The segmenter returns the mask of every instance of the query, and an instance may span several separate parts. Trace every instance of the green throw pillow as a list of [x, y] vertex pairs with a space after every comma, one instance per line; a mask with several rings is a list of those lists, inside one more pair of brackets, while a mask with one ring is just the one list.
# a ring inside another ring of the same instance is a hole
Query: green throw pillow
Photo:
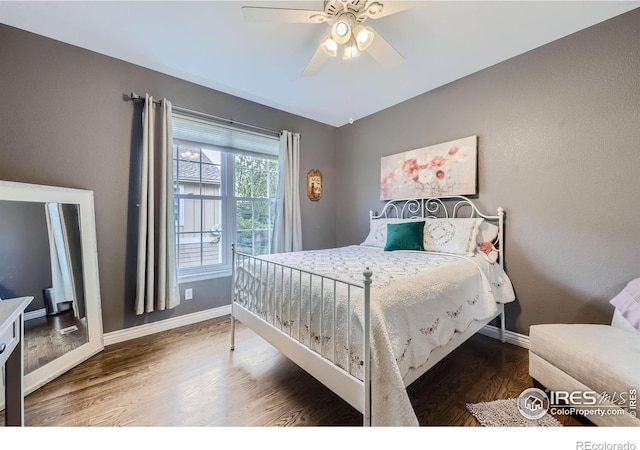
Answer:
[[424, 221], [412, 221], [410, 222], [406, 222], [394, 224], [387, 224], [387, 237], [386, 244], [384, 248], [385, 251], [402, 250], [414, 250], [423, 251], [424, 227]]

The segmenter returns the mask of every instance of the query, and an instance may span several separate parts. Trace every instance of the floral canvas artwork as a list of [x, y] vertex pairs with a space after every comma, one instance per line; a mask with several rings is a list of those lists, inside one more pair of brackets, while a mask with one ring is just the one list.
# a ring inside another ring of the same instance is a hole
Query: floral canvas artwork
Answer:
[[405, 152], [381, 158], [381, 173], [380, 196], [381, 200], [431, 197], [449, 195], [472, 195], [477, 193], [477, 135]]

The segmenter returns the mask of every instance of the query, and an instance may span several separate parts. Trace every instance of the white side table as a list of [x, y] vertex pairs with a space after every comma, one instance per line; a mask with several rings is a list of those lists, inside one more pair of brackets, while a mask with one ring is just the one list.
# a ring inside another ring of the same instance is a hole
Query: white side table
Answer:
[[0, 301], [0, 367], [5, 367], [5, 426], [24, 426], [24, 395], [23, 378], [24, 370], [23, 365], [24, 311], [34, 297], [22, 297]]

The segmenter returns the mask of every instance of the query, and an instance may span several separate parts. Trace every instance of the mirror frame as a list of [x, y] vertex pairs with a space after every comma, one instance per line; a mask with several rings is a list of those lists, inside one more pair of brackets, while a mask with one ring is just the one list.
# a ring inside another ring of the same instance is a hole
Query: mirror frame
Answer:
[[98, 267], [96, 230], [93, 191], [78, 189], [4, 181], [0, 181], [0, 200], [46, 203], [45, 202], [74, 204], [78, 205], [80, 234], [82, 255], [88, 338], [87, 342], [74, 350], [70, 351], [24, 376], [24, 395], [29, 394], [104, 349], [101, 300]]

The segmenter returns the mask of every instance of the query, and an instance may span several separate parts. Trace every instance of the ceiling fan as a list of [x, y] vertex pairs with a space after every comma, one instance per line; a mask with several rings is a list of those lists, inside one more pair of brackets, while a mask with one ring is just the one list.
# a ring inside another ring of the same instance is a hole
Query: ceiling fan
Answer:
[[393, 68], [403, 61], [404, 57], [397, 51], [378, 33], [371, 27], [363, 24], [368, 19], [376, 20], [405, 10], [414, 7], [414, 2], [383, 2], [364, 0], [330, 0], [324, 2], [324, 10], [311, 10], [244, 6], [242, 10], [246, 21], [270, 21], [284, 23], [305, 23], [318, 24], [325, 23], [330, 26], [330, 33], [324, 36], [317, 49], [302, 73], [303, 77], [316, 75], [329, 58], [338, 56], [339, 47], [343, 45], [342, 58], [348, 60], [359, 56], [361, 52], [366, 51], [380, 64], [386, 68]]

